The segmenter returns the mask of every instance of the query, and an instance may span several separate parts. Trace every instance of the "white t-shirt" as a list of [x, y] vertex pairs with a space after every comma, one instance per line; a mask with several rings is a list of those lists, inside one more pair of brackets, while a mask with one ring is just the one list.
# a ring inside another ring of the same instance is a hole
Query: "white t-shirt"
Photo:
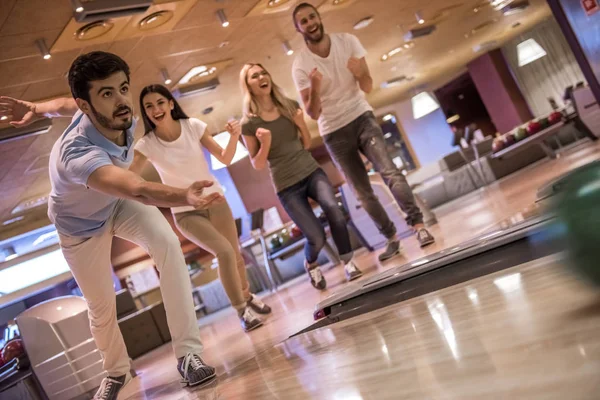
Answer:
[[[134, 149], [145, 155], [153, 164], [160, 176], [163, 183], [167, 185], [179, 188], [186, 188], [196, 181], [207, 180], [214, 182], [213, 186], [205, 189], [203, 194], [209, 194], [215, 192], [223, 194], [222, 187], [211, 173], [200, 141], [205, 132], [207, 125], [198, 119], [192, 118], [188, 119], [180, 119], [181, 127], [181, 135], [175, 141], [167, 142], [160, 139], [151, 131], [137, 142]], [[172, 213], [178, 213], [195, 210], [190, 206], [171, 207]]]
[[316, 67], [323, 75], [321, 90], [321, 98], [322, 112], [318, 122], [320, 133], [324, 136], [347, 125], [365, 112], [373, 110], [367, 101], [355, 78], [347, 67], [348, 60], [352, 57], [360, 59], [367, 54], [357, 37], [351, 34], [343, 33], [339, 34], [330, 34], [331, 45], [329, 57], [323, 58], [313, 53], [306, 47], [299, 52], [294, 61], [292, 69], [292, 73], [298, 92], [311, 87], [309, 74]]

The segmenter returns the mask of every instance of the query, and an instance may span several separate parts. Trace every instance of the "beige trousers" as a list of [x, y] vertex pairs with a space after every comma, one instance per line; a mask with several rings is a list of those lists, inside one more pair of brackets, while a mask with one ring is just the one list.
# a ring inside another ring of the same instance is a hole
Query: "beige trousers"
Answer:
[[112, 236], [116, 236], [135, 243], [147, 251], [154, 261], [160, 273], [160, 287], [166, 312], [168, 325], [172, 338], [172, 345], [177, 358], [183, 357], [189, 352], [200, 354], [203, 348], [200, 337], [192, 296], [191, 282], [179, 241], [168, 222], [156, 207], [148, 206], [132, 200], [120, 200], [111, 219], [107, 223], [106, 229], [102, 235], [88, 238], [82, 238], [60, 235], [60, 244], [65, 258], [87, 302], [92, 334], [104, 361], [104, 368], [110, 376], [119, 376], [127, 373], [130, 369], [130, 362], [123, 339], [117, 323], [115, 292], [112, 276], [111, 255]]
[[245, 307], [247, 301], [250, 297], [249, 284], [247, 279], [245, 263], [240, 251], [237, 231], [232, 213], [228, 204], [224, 202], [213, 206], [205, 210], [198, 210], [176, 214], [175, 219], [177, 227], [185, 237], [198, 246], [215, 255], [218, 261], [218, 269], [221, 282], [233, 307], [239, 310]]

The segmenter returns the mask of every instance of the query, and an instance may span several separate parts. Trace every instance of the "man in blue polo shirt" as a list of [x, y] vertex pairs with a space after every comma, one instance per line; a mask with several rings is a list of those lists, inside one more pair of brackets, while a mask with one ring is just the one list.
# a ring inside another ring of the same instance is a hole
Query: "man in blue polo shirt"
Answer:
[[153, 259], [160, 273], [160, 285], [179, 371], [185, 383], [192, 386], [208, 381], [215, 376], [215, 369], [205, 364], [200, 355], [202, 348], [193, 302], [191, 284], [183, 254], [177, 236], [156, 206], [166, 207], [189, 206], [203, 208], [224, 199], [217, 193], [202, 197], [202, 190], [212, 182], [196, 182], [186, 190], [146, 181], [128, 170], [132, 160], [135, 123], [128, 65], [116, 55], [103, 52], [93, 52], [77, 57], [69, 70], [69, 83], [74, 100], [61, 99], [37, 104], [6, 98], [0, 99], [0, 111], [12, 116], [13, 125], [22, 125], [50, 112], [60, 115], [74, 115], [72, 122], [55, 144], [50, 155], [49, 171], [52, 188], [49, 200], [49, 216], [58, 231], [63, 254], [88, 304], [91, 329], [95, 342], [102, 355], [107, 375], [93, 399], [114, 400], [124, 385], [130, 381], [130, 362], [117, 321], [115, 293], [111, 273], [110, 253], [113, 235], [137, 244], [146, 250]]

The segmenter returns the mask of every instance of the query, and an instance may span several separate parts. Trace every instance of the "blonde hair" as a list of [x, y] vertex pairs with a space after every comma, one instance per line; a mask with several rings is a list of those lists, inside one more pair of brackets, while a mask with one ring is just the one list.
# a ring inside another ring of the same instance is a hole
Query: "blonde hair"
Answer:
[[[251, 118], [260, 116], [260, 107], [249, 87], [247, 74], [252, 67], [257, 66], [263, 69], [270, 76], [267, 70], [260, 63], [246, 63], [240, 73], [240, 86], [243, 96], [242, 124], [247, 122]], [[296, 102], [286, 96], [281, 88], [271, 80], [271, 97], [280, 114], [294, 123], [294, 117], [298, 108]]]

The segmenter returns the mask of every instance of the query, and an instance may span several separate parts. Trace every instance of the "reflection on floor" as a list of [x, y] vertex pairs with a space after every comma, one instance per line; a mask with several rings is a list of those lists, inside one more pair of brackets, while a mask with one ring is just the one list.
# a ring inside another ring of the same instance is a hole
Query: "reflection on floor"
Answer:
[[[166, 346], [136, 360], [134, 366], [140, 375], [124, 391], [122, 399], [350, 399], [449, 398], [454, 399], [507, 398], [593, 398], [600, 388], [599, 374], [600, 370], [600, 301], [593, 292], [563, 274], [559, 261], [553, 259], [511, 269], [421, 297], [287, 340], [289, 336], [312, 323], [314, 304], [346, 284], [340, 267], [327, 271], [328, 291], [322, 293], [314, 290], [303, 277], [274, 294], [264, 297], [275, 310], [264, 327], [248, 334], [243, 333], [233, 312], [229, 311], [201, 320], [201, 335], [206, 347], [204, 358], [218, 368], [219, 384], [196, 390], [180, 389], [171, 348]], [[436, 245], [421, 250], [414, 239], [404, 240], [404, 254], [384, 265], [376, 264], [376, 254], [362, 253], [357, 261], [367, 276], [459, 243], [484, 231], [532, 204], [538, 187], [565, 172], [599, 158], [600, 145], [588, 145], [565, 154], [559, 159], [540, 163], [488, 187], [435, 210], [440, 223], [431, 230], [438, 240]]]

